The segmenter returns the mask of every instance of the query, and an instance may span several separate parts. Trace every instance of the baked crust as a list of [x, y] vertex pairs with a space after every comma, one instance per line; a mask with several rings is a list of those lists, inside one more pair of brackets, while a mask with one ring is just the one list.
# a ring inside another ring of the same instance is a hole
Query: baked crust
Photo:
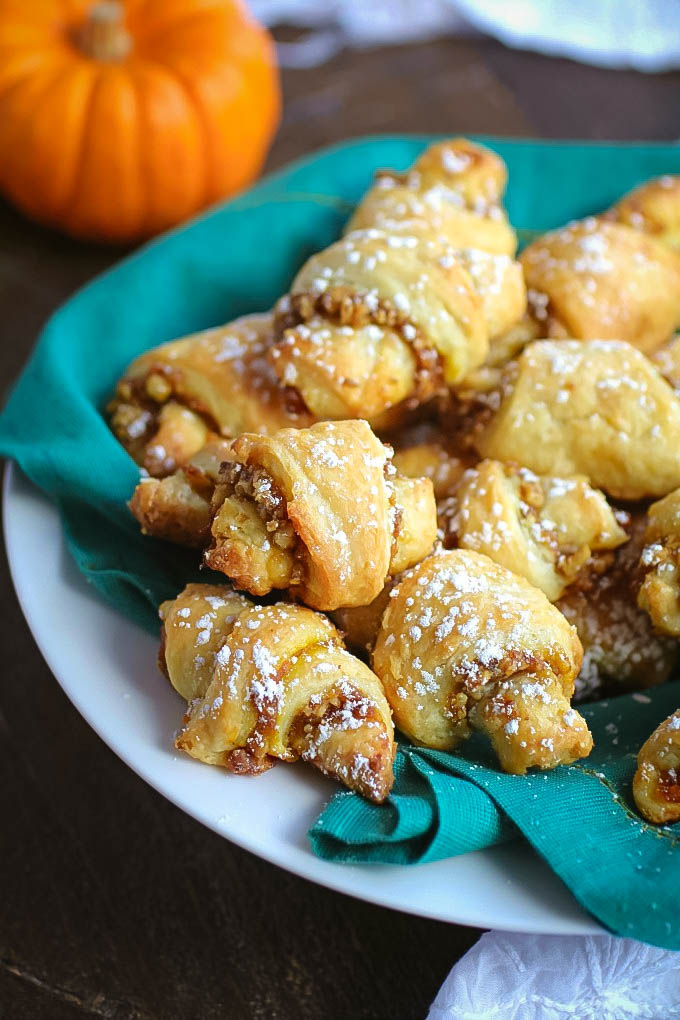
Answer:
[[497, 254], [513, 256], [518, 242], [501, 204], [507, 181], [507, 170], [499, 155], [461, 137], [430, 145], [407, 173], [379, 171], [374, 185], [364, 196], [348, 226], [347, 231], [372, 227], [390, 230], [406, 221], [422, 219], [428, 221], [440, 235], [459, 248], [475, 247]]
[[637, 230], [650, 234], [660, 241], [676, 249], [680, 248], [680, 175], [664, 175], [645, 182], [627, 194], [606, 213], [605, 217], [624, 223]]
[[211, 502], [221, 464], [227, 455], [230, 445], [226, 440], [214, 439], [209, 441], [186, 465], [163, 479], [148, 477], [142, 479], [135, 489], [129, 505], [132, 513], [140, 524], [143, 533], [182, 545], [203, 549], [210, 540]]
[[446, 750], [456, 747], [474, 728], [489, 734], [503, 770], [519, 774], [534, 766], [545, 769], [586, 756], [593, 743], [584, 720], [569, 706], [583, 651], [575, 631], [536, 587], [480, 554], [466, 550], [438, 551], [404, 576], [392, 592], [373, 653], [373, 667], [383, 682], [398, 728], [418, 744]]
[[338, 420], [349, 418], [364, 418], [373, 424], [379, 423], [385, 412], [394, 409], [396, 414], [410, 410], [406, 403], [416, 387], [421, 394], [436, 390], [438, 371], [435, 359], [420, 358], [418, 350], [396, 328], [371, 322], [356, 326], [330, 321], [317, 314], [308, 320], [283, 330], [282, 339], [271, 352], [272, 362], [282, 384], [299, 391], [307, 408], [322, 420]]
[[617, 341], [595, 341], [555, 340], [533, 342], [507, 370], [502, 388], [477, 424], [473, 440], [482, 457], [522, 464], [538, 474], [565, 476], [585, 475], [592, 485], [619, 499], [634, 500], [663, 496], [680, 485], [680, 400], [649, 360], [631, 345]]
[[530, 310], [548, 337], [588, 339], [616, 339], [626, 341], [649, 354], [666, 341], [680, 321], [680, 256], [661, 241], [621, 223], [590, 217], [544, 235], [528, 246], [519, 257], [525, 274]]
[[339, 632], [324, 616], [302, 606], [281, 603], [266, 607], [254, 605], [226, 588], [193, 585], [160, 609], [163, 620], [162, 660], [174, 686], [190, 701], [183, 725], [176, 738], [176, 746], [199, 760], [241, 773], [255, 774], [269, 768], [276, 760], [291, 761], [302, 759], [377, 803], [385, 799], [393, 783], [392, 763], [396, 751], [391, 713], [378, 679], [367, 666], [344, 649]]
[[436, 509], [431, 483], [426, 479], [405, 479], [395, 475], [390, 463], [390, 451], [376, 438], [365, 421], [324, 422], [303, 430], [282, 430], [269, 438], [246, 433], [233, 443], [213, 499], [212, 543], [205, 556], [206, 564], [231, 576], [236, 586], [261, 596], [276, 588], [289, 588], [306, 604], [321, 610], [367, 605], [379, 594], [388, 576], [420, 560], [432, 547], [436, 534]]
[[281, 338], [270, 357], [280, 379], [297, 390], [308, 408], [320, 418], [364, 417], [376, 425], [382, 411], [402, 405], [405, 411], [462, 380], [485, 361], [491, 339], [506, 333], [522, 318], [526, 308], [526, 292], [521, 266], [512, 258], [517, 241], [500, 204], [507, 174], [498, 156], [464, 140], [457, 139], [431, 146], [405, 175], [382, 172], [351, 220], [344, 238], [309, 259], [297, 275], [290, 292], [277, 304], [276, 321]]
[[680, 637], [680, 488], [649, 507], [647, 525], [644, 537], [645, 544], [640, 557], [640, 567], [643, 578], [638, 597], [638, 605], [649, 614], [655, 629], [658, 633], [676, 638]]
[[215, 666], [215, 657], [240, 613], [252, 604], [246, 597], [223, 585], [193, 584], [187, 585], [175, 599], [164, 601], [159, 608], [159, 615], [162, 622], [159, 666], [177, 692], [187, 701], [203, 698], [210, 683]]
[[656, 824], [671, 824], [680, 820], [680, 709], [663, 721], [643, 745], [638, 755], [638, 766], [633, 781], [633, 795], [638, 808], [645, 818]]

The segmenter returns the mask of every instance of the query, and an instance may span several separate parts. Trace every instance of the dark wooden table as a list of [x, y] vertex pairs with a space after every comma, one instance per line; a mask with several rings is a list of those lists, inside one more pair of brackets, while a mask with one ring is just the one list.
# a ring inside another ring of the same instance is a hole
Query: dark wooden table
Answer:
[[[449, 968], [478, 938], [475, 930], [418, 919], [361, 903], [300, 880], [228, 844], [163, 800], [115, 757], [80, 718], [50, 674], [28, 632], [3, 563], [0, 631], [3, 653], [0, 716], [3, 783], [0, 788], [0, 1017], [36, 1020], [83, 1016], [251, 1020], [316, 1020], [320, 1018], [422, 1018]], [[423, 45], [344, 53], [322, 68], [284, 72], [285, 114], [268, 164], [271, 169], [315, 148], [352, 135], [397, 131], [497, 134], [602, 139], [671, 139], [676, 135], [679, 74], [650, 75], [605, 71], [508, 50], [492, 41], [443, 40]], [[19, 372], [42, 322], [75, 288], [119, 258], [121, 252], [78, 244], [34, 226], [0, 203], [0, 384], [4, 390]]]

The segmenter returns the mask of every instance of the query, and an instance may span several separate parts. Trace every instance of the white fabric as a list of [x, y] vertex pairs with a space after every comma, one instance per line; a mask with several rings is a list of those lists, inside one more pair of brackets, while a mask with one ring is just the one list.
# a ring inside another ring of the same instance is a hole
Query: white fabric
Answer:
[[484, 32], [510, 45], [608, 67], [629, 67], [645, 71], [660, 71], [680, 67], [680, 4], [675, 0], [322, 0], [249, 0], [254, 14], [267, 25], [292, 24], [314, 29], [304, 41], [279, 45], [283, 66], [310, 66], [327, 60], [344, 46], [361, 46], [419, 40], [442, 34]]
[[489, 932], [454, 966], [439, 992], [428, 1015], [428, 1020], [634, 1020], [673, 1020], [680, 1015], [680, 954], [657, 949], [632, 940], [607, 936], [552, 936], [497, 932]]

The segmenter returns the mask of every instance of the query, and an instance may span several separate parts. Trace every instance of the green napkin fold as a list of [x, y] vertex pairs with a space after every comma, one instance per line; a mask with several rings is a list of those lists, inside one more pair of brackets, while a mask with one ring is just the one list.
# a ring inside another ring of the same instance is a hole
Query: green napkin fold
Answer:
[[499, 771], [488, 742], [476, 735], [455, 754], [406, 745], [400, 746], [395, 765], [395, 787], [384, 806], [371, 805], [354, 793], [337, 793], [309, 833], [314, 850], [323, 859], [337, 861], [412, 864], [435, 860], [487, 846], [522, 834], [570, 889], [581, 904], [612, 932], [674, 950], [680, 949], [680, 916], [677, 903], [677, 884], [680, 877], [680, 826], [650, 826], [639, 817], [632, 796], [631, 783], [641, 742], [680, 702], [680, 684], [674, 683], [643, 693], [625, 696], [582, 707], [596, 745], [588, 759], [549, 771], [511, 777]]
[[[138, 479], [140, 471], [110, 433], [103, 412], [117, 380], [131, 360], [145, 349], [178, 336], [272, 306], [306, 256], [334, 240], [377, 167], [407, 168], [431, 137], [365, 138], [329, 149], [266, 179], [248, 193], [148, 245], [79, 292], [50, 319], [0, 418], [0, 453], [16, 460], [28, 477], [57, 503], [67, 544], [82, 574], [109, 603], [149, 630], [157, 631], [157, 605], [199, 575], [196, 554], [141, 536], [125, 505]], [[417, 863], [478, 849], [521, 833], [531, 842], [584, 906], [614, 932], [680, 950], [677, 898], [680, 830], [648, 827], [636, 816], [629, 792], [635, 753], [652, 728], [680, 702], [680, 689], [673, 684], [649, 693], [649, 702], [630, 696], [587, 708], [597, 747], [586, 763], [524, 778], [499, 774], [484, 742], [474, 738], [456, 755], [401, 746], [396, 763], [397, 784], [387, 805], [377, 808], [348, 793], [335, 797], [310, 833], [314, 852], [330, 860]], [[680, 172], [680, 147], [669, 145], [599, 145], [483, 139], [499, 151], [509, 166], [508, 211], [522, 237], [603, 208], [641, 180], [666, 172]]]

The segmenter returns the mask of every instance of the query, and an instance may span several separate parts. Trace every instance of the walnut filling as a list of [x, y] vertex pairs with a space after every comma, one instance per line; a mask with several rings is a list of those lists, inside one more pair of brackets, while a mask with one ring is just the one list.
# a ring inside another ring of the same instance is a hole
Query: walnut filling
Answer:
[[[374, 802], [381, 803], [389, 792], [392, 782], [393, 749], [377, 707], [357, 691], [350, 689], [331, 689], [322, 695], [312, 695], [307, 705], [295, 718], [289, 731], [288, 741], [291, 747], [301, 759], [314, 765], [327, 775], [338, 779], [348, 787], [358, 791]], [[357, 751], [357, 737], [360, 732], [362, 738], [361, 751]]]
[[370, 300], [366, 294], [358, 294], [343, 286], [334, 286], [320, 294], [306, 292], [284, 296], [275, 307], [274, 325], [278, 337], [282, 338], [286, 329], [292, 328], [313, 318], [317, 314], [339, 325], [357, 328], [372, 324], [389, 328], [399, 333], [404, 341], [413, 349], [417, 363], [413, 397], [422, 402], [448, 391], [444, 381], [441, 357], [435, 348], [428, 344], [420, 329], [412, 323], [388, 300], [376, 297]]
[[226, 461], [221, 467], [219, 479], [213, 498], [212, 544], [205, 554], [205, 564], [230, 576], [235, 586], [258, 596], [267, 594], [274, 589], [287, 588], [301, 584], [305, 574], [303, 558], [306, 551], [287, 517], [286, 500], [266, 471], [261, 468]]
[[294, 550], [298, 543], [298, 538], [287, 516], [286, 500], [270, 476], [264, 469], [243, 464], [226, 462], [222, 465], [220, 473], [220, 487], [224, 486], [225, 494], [232, 495], [239, 499], [252, 502], [255, 506], [260, 517], [273, 543], [282, 550]]
[[182, 393], [179, 377], [165, 366], [158, 365], [142, 376], [120, 380], [116, 390], [116, 396], [107, 407], [113, 432], [120, 443], [152, 476], [161, 477], [184, 465], [205, 443], [209, 432], [220, 433], [217, 424], [199, 402]]

